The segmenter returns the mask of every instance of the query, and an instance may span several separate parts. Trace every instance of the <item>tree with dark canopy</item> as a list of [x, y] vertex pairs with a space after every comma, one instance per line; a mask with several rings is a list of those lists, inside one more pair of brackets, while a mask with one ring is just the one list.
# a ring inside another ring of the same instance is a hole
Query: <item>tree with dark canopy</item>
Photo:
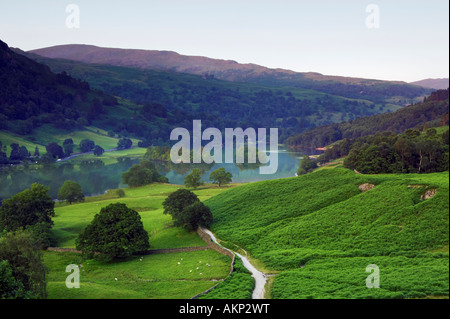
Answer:
[[32, 232], [25, 230], [18, 230], [16, 231], [7, 233], [0, 238], [0, 275], [0, 298], [15, 298], [24, 299], [36, 298], [41, 299], [47, 297], [46, 288], [46, 268], [43, 263], [41, 247], [37, 245]]
[[212, 215], [208, 207], [203, 204], [193, 192], [185, 189], [180, 189], [169, 195], [163, 203], [164, 210], [164, 214], [168, 214], [171, 215], [175, 226], [180, 226], [184, 227], [190, 231], [197, 229], [198, 226], [208, 227], [213, 221]]
[[69, 204], [71, 204], [75, 202], [80, 202], [84, 201], [85, 197], [81, 187], [79, 184], [73, 181], [68, 180], [64, 182], [64, 183], [61, 187], [58, 192], [57, 197], [60, 200], [69, 202]]
[[139, 213], [122, 203], [115, 203], [107, 206], [101, 209], [100, 213], [96, 214], [93, 220], [80, 234], [76, 240], [76, 248], [89, 256], [93, 256], [97, 252], [102, 259], [111, 260], [117, 258], [123, 258], [128, 257], [135, 253], [142, 252], [150, 248], [148, 235], [143, 226]]

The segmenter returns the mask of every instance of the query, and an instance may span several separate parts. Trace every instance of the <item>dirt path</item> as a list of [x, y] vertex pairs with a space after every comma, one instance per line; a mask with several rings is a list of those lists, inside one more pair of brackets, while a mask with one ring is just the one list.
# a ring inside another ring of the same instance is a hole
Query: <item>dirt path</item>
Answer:
[[267, 275], [260, 271], [254, 266], [250, 262], [247, 257], [240, 254], [222, 246], [218, 241], [214, 234], [210, 230], [202, 228], [203, 231], [210, 236], [211, 240], [225, 249], [238, 256], [242, 260], [243, 264], [251, 273], [255, 281], [255, 287], [252, 294], [252, 299], [264, 299], [265, 291], [265, 286], [267, 279]]

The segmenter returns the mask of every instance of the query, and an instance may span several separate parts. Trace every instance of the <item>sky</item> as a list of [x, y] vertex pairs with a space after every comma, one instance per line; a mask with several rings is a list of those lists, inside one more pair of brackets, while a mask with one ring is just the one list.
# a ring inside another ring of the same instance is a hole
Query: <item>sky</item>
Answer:
[[[409, 82], [429, 78], [449, 78], [449, 0], [321, 0], [310, 1], [292, 0], [127, 0], [13, 0], [0, 0], [0, 39], [12, 47], [29, 50], [64, 44], [88, 44], [106, 47], [174, 51], [181, 54], [231, 60], [241, 63], [253, 63], [272, 68], [282, 68], [300, 72], [318, 72], [324, 74]], [[79, 28], [74, 28], [74, 11], [65, 12], [69, 4], [75, 4], [79, 10]]]

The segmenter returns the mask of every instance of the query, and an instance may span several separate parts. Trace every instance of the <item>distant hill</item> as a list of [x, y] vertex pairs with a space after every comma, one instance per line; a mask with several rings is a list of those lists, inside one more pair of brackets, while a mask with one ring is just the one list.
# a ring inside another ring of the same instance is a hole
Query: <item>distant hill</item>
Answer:
[[445, 89], [449, 87], [449, 78], [440, 78], [438, 79], [426, 79], [418, 81], [413, 82], [409, 83], [412, 84], [428, 88], [437, 89]]
[[104, 96], [93, 92], [87, 82], [74, 79], [65, 73], [55, 74], [47, 67], [10, 50], [7, 44], [0, 40], [0, 118], [2, 119], [0, 129], [12, 129], [21, 134], [26, 134], [31, 132], [33, 128], [44, 123], [52, 122], [64, 127], [75, 127], [83, 112], [87, 112], [94, 99], [102, 100]]
[[[0, 41], [0, 130], [19, 135], [39, 143], [33, 135], [34, 130], [47, 124], [62, 130], [69, 131], [84, 130], [86, 126], [91, 125], [122, 136], [142, 138], [152, 135], [154, 142], [158, 140], [167, 139], [170, 133], [168, 121], [176, 122], [174, 114], [167, 114], [165, 110], [156, 105], [148, 105], [146, 111], [152, 114], [144, 116], [140, 111], [143, 107], [91, 88], [87, 82], [74, 78], [63, 71], [59, 73], [52, 72], [50, 68], [10, 49], [6, 43]], [[184, 113], [178, 112], [177, 117], [187, 117]]]
[[374, 134], [380, 132], [388, 132], [401, 133], [407, 129], [416, 127], [431, 122], [431, 126], [437, 126], [448, 125], [449, 117], [449, 89], [435, 91], [427, 98], [423, 102], [400, 109], [395, 112], [363, 117], [350, 121], [317, 127], [287, 139], [286, 143], [290, 148], [305, 149], [323, 147], [342, 139], [347, 138], [357, 138]]
[[402, 82], [397, 82], [323, 75], [318, 73], [298, 73], [293, 71], [281, 69], [272, 69], [254, 64], [241, 64], [231, 60], [221, 60], [198, 56], [188, 56], [169, 51], [142, 50], [128, 49], [106, 48], [88, 45], [62, 45], [29, 51], [48, 58], [60, 58], [83, 62], [130, 67], [151, 70], [170, 71], [193, 74], [231, 81], [249, 82], [275, 86], [289, 86], [306, 89], [310, 89], [351, 98], [368, 100], [376, 102], [382, 102], [389, 98], [404, 98], [403, 106], [411, 103], [414, 98], [429, 94], [431, 90]]
[[143, 105], [155, 102], [164, 106], [170, 113], [184, 112], [190, 115], [179, 116], [170, 124], [188, 128], [192, 126], [192, 118], [201, 119], [203, 127], [215, 127], [222, 129], [229, 127], [279, 127], [280, 141], [314, 126], [339, 122], [363, 116], [397, 110], [403, 105], [397, 101], [377, 103], [360, 98], [352, 99], [309, 89], [266, 85], [257, 83], [221, 80], [213, 77], [167, 71], [154, 70], [81, 62], [72, 60], [47, 58], [33, 53], [23, 52], [16, 49], [16, 51], [50, 67], [55, 72], [65, 71], [75, 77], [87, 81], [92, 87], [113, 95], [122, 97]]

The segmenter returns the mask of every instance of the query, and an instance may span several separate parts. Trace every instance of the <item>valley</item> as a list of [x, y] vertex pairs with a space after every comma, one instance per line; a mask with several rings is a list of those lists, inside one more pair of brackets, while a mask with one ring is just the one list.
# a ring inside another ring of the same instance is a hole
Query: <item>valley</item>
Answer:
[[[37, 249], [47, 269], [45, 287], [48, 299], [261, 299], [403, 299], [448, 298], [448, 195], [448, 88], [436, 91], [428, 87], [401, 82], [330, 76], [312, 72], [303, 73], [201, 57], [188, 57], [172, 52], [108, 49], [90, 46], [60, 46], [26, 52], [0, 44], [0, 100], [0, 198], [7, 208], [0, 207], [0, 244], [31, 229], [44, 237], [37, 222], [11, 233], [7, 231], [8, 220], [7, 210], [13, 197], [34, 200], [26, 191], [37, 182], [48, 192], [47, 203], [54, 203], [54, 215], [48, 216], [55, 249]], [[184, 153], [192, 164], [174, 164], [166, 151], [171, 147], [170, 134], [174, 128], [186, 128], [188, 140], [197, 133], [194, 124], [200, 122], [221, 136], [230, 128], [275, 128], [279, 130], [278, 150], [267, 149], [266, 157], [277, 157], [278, 168], [274, 174], [261, 174], [259, 163], [197, 163], [195, 154]], [[79, 238], [101, 210], [119, 202], [134, 211], [148, 236], [151, 250], [110, 260], [74, 253]], [[207, 231], [213, 240], [235, 254], [235, 260], [214, 250], [194, 231], [174, 226], [174, 221], [166, 212], [165, 201], [179, 190], [189, 190], [201, 202], [181, 207], [209, 212], [212, 222]], [[58, 195], [65, 181], [74, 181], [80, 186], [84, 200], [70, 204]], [[123, 174], [137, 168], [137, 164], [146, 165], [140, 172], [152, 181], [133, 187], [124, 182]], [[80, 266], [81, 289], [67, 289], [66, 265]], [[215, 186], [209, 175], [220, 168], [232, 176], [230, 185]], [[380, 288], [370, 289], [368, 266], [379, 268]], [[200, 176], [197, 184], [188, 188], [185, 177], [195, 169]], [[16, 209], [19, 214], [40, 206], [33, 202]], [[311, 160], [314, 168], [301, 171], [298, 166], [305, 159]], [[424, 81], [428, 85], [443, 85], [441, 81]]]

